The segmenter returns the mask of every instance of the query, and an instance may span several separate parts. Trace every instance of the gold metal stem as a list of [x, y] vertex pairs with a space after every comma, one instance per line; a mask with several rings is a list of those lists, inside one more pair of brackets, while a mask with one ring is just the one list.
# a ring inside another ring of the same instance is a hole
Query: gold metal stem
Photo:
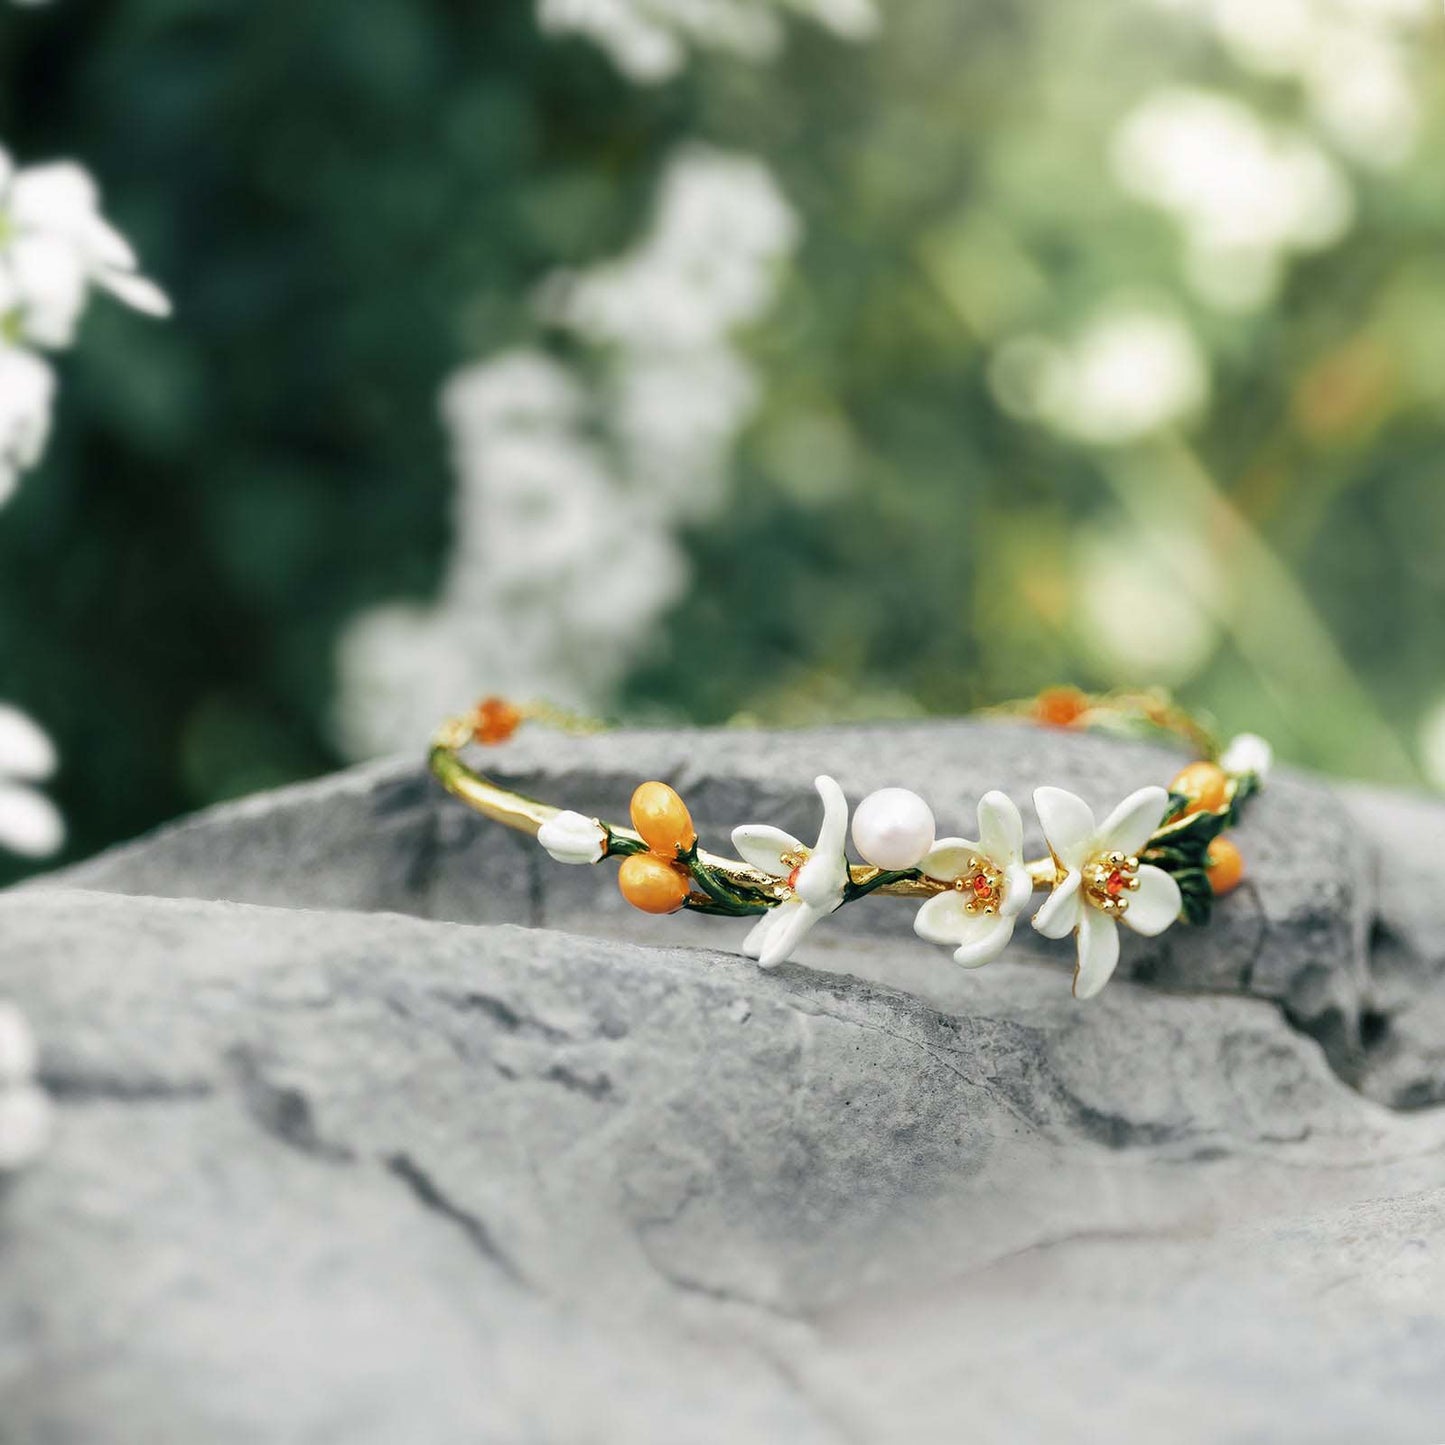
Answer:
[[[564, 810], [502, 787], [463, 761], [459, 750], [469, 742], [473, 728], [468, 720], [455, 719], [445, 724], [435, 737], [429, 756], [430, 770], [446, 790], [483, 815], [507, 827], [535, 837], [542, 825]], [[770, 892], [777, 884], [777, 879], [741, 861], [698, 849], [698, 860], [730, 885]], [[953, 884], [922, 877], [891, 881], [871, 891], [896, 897], [925, 898], [950, 889]], [[1051, 888], [1057, 879], [1057, 865], [1052, 856], [1028, 862], [1027, 867], [1035, 888]], [[865, 886], [884, 871], [872, 866], [851, 866], [850, 875], [854, 886]], [[605, 823], [614, 835], [640, 842], [639, 835], [631, 828]]]

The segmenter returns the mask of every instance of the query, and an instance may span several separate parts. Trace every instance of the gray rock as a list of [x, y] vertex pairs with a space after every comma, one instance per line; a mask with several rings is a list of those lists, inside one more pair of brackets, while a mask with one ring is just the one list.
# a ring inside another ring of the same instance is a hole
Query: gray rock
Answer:
[[[608, 869], [565, 869], [434, 792], [414, 768], [386, 765], [219, 810], [0, 901], [0, 986], [32, 1019], [59, 1119], [51, 1154], [0, 1200], [0, 1431], [7, 1442], [347, 1442], [908, 1442], [1422, 1442], [1440, 1437], [1445, 1402], [1445, 1113], [1384, 1108], [1441, 1074], [1422, 1026], [1440, 986], [1434, 935], [1445, 901], [1388, 865], [1407, 822], [1422, 850], [1445, 831], [1445, 809], [1284, 777], [1256, 804], [1243, 836], [1253, 879], [1206, 930], [1134, 948], [1123, 977], [1087, 1006], [1069, 998], [1067, 951], [1027, 939], [1012, 960], [969, 974], [911, 936], [908, 904], [859, 905], [817, 934], [807, 962], [769, 974], [724, 951], [743, 925], [695, 918], [642, 920], [618, 904]], [[978, 791], [1053, 780], [1106, 805], [1174, 764], [1158, 750], [1002, 728], [949, 725], [782, 735], [635, 735], [510, 744], [496, 769], [538, 793], [619, 815], [639, 775], [677, 781], [708, 838], [754, 818], [809, 831], [811, 772], [833, 770], [853, 797], [890, 780], [921, 788], [948, 830], [966, 831]]]

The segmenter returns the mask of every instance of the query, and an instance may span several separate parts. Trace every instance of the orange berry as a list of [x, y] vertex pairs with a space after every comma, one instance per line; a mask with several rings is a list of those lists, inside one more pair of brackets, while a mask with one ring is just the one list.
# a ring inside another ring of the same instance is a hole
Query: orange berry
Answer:
[[495, 745], [508, 740], [515, 732], [523, 719], [522, 711], [504, 698], [494, 696], [483, 699], [476, 707], [473, 714], [473, 736], [476, 742], [486, 745]]
[[1088, 710], [1089, 702], [1087, 695], [1082, 690], [1072, 686], [1057, 686], [1042, 690], [1034, 700], [1034, 720], [1042, 725], [1066, 729], [1076, 724]]
[[653, 914], [669, 914], [681, 908], [689, 892], [689, 876], [681, 869], [649, 853], [640, 853], [623, 858], [618, 875], [619, 888], [627, 902], [641, 911]]
[[650, 781], [642, 784], [636, 789], [631, 800], [630, 813], [633, 825], [651, 851], [666, 859], [673, 859], [679, 849], [689, 850], [696, 841], [696, 832], [686, 805], [676, 791], [662, 782]]
[[1228, 794], [1228, 777], [1222, 768], [1213, 762], [1199, 761], [1186, 766], [1171, 782], [1170, 791], [1190, 799], [1184, 814], [1186, 816], [1203, 811], [1218, 811], [1226, 805]]
[[1211, 842], [1206, 855], [1206, 871], [1215, 896], [1223, 896], [1237, 888], [1243, 879], [1245, 868], [1243, 856], [1233, 843], [1221, 837]]

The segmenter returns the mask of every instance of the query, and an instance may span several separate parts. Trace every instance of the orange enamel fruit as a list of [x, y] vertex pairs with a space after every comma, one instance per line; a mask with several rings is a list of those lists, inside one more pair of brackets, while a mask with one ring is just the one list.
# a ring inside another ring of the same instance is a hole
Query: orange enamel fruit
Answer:
[[486, 745], [498, 744], [507, 740], [514, 734], [523, 719], [520, 709], [503, 698], [492, 696], [479, 702], [473, 714], [473, 736], [476, 742]]
[[625, 899], [635, 908], [651, 914], [669, 914], [681, 908], [689, 891], [689, 879], [683, 871], [650, 853], [638, 853], [623, 859], [618, 872], [619, 887]]
[[1202, 811], [1219, 811], [1227, 802], [1228, 778], [1222, 768], [1213, 762], [1201, 761], [1186, 766], [1170, 783], [1170, 792], [1186, 796], [1190, 801], [1185, 810], [1185, 816]]
[[1045, 689], [1039, 693], [1034, 704], [1034, 716], [1036, 721], [1047, 726], [1062, 728], [1072, 727], [1087, 711], [1089, 704], [1087, 695], [1078, 688], [1070, 686], [1058, 686]]
[[676, 791], [662, 782], [650, 781], [640, 785], [633, 794], [630, 810], [632, 823], [651, 851], [666, 859], [674, 858], [678, 850], [689, 850], [696, 841], [696, 832], [688, 809]]
[[1209, 846], [1206, 857], [1207, 876], [1216, 896], [1223, 896], [1238, 887], [1244, 877], [1244, 860], [1238, 848], [1226, 838], [1216, 838]]

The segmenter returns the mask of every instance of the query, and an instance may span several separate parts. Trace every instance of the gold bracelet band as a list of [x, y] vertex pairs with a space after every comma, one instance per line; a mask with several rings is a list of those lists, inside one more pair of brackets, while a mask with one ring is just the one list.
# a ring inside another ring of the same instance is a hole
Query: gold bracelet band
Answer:
[[529, 717], [575, 731], [595, 731], [597, 726], [545, 706], [520, 708], [495, 697], [442, 726], [431, 745], [430, 769], [446, 790], [491, 820], [534, 837], [560, 862], [591, 865], [609, 856], [620, 860], [619, 885], [626, 900], [646, 913], [694, 912], [759, 919], [743, 947], [766, 968], [786, 961], [812, 926], [839, 907], [875, 893], [924, 901], [914, 928], [925, 940], [954, 946], [956, 962], [974, 968], [999, 956], [1032, 892], [1046, 888], [1050, 896], [1032, 919], [1039, 933], [1079, 940], [1074, 993], [1085, 998], [1101, 990], [1118, 960], [1117, 924], [1151, 936], [1179, 919], [1206, 922], [1214, 900], [1238, 885], [1244, 871], [1240, 854], [1221, 834], [1236, 822], [1242, 805], [1262, 784], [1273, 759], [1264, 740], [1245, 734], [1221, 752], [1211, 728], [1156, 691], [1089, 696], [1073, 689], [1051, 689], [1032, 700], [992, 710], [995, 716], [1029, 717], [1046, 726], [1078, 728], [1129, 723], [1184, 738], [1207, 755], [1178, 774], [1168, 788], [1141, 787], [1099, 824], [1083, 800], [1059, 788], [1038, 788], [1033, 797], [1050, 849], [1047, 857], [1023, 860], [1021, 814], [1005, 794], [990, 791], [979, 803], [978, 841], [935, 838], [932, 812], [918, 795], [896, 787], [871, 793], [852, 814], [852, 842], [865, 861], [853, 864], [844, 856], [849, 809], [837, 782], [824, 775], [814, 781], [824, 805], [823, 833], [813, 848], [769, 825], [739, 826], [732, 835], [742, 858], [702, 850], [686, 804], [665, 782], [643, 782], [633, 794], [631, 828], [602, 821], [505, 789], [462, 759], [465, 747], [503, 742]]

